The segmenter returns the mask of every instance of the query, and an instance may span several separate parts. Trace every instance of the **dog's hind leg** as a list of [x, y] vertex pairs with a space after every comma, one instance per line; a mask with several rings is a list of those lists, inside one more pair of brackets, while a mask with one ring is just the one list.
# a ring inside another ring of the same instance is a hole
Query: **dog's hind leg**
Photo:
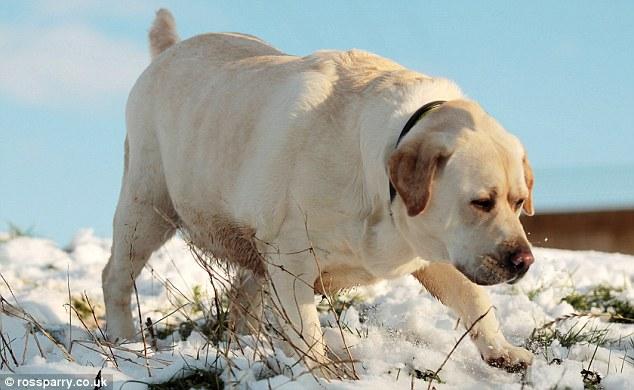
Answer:
[[119, 199], [113, 223], [113, 241], [110, 259], [102, 273], [102, 285], [106, 310], [107, 332], [112, 339], [131, 339], [141, 330], [134, 327], [131, 312], [131, 296], [135, 280], [153, 252], [172, 236], [175, 230], [175, 221], [176, 215], [169, 197], [159, 162], [154, 161], [148, 156], [128, 152], [128, 142], [126, 139], [126, 167]]
[[230, 306], [229, 313], [232, 326], [234, 331], [240, 334], [255, 334], [259, 333], [261, 323], [264, 297], [263, 290], [265, 279], [263, 276], [258, 276], [251, 271], [246, 269], [240, 269], [237, 274], [229, 293]]

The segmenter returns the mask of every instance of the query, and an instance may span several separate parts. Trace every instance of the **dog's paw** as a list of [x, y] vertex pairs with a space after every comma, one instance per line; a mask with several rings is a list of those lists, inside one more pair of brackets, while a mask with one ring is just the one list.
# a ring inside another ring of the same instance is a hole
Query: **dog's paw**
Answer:
[[511, 373], [522, 372], [528, 368], [532, 364], [533, 358], [533, 354], [529, 351], [521, 347], [517, 347], [505, 341], [504, 343], [501, 343], [494, 347], [492, 346], [486, 346], [480, 350], [482, 358], [486, 363], [494, 367], [501, 368]]

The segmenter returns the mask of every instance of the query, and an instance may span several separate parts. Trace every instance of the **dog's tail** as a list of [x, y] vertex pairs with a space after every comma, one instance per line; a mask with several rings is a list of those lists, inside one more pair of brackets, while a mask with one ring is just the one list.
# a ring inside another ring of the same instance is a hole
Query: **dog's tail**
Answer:
[[175, 21], [173, 15], [166, 9], [161, 8], [156, 13], [155, 19], [150, 29], [149, 34], [150, 49], [152, 58], [156, 57], [165, 50], [176, 43], [180, 41], [180, 39], [177, 33]]

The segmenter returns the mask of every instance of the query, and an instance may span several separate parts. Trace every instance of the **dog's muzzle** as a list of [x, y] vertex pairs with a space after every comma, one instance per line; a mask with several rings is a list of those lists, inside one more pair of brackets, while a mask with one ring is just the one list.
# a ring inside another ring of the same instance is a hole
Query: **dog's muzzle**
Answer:
[[529, 248], [521, 248], [507, 253], [505, 256], [487, 255], [481, 257], [474, 267], [470, 269], [462, 265], [456, 265], [456, 268], [465, 275], [468, 279], [477, 284], [482, 285], [493, 285], [505, 282], [511, 284], [518, 282], [526, 273], [534, 261], [534, 257]]

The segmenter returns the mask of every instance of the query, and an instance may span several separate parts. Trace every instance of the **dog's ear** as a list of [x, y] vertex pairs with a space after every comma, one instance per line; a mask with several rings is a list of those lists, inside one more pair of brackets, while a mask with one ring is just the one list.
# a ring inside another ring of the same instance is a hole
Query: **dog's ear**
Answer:
[[421, 213], [430, 201], [434, 179], [438, 167], [451, 153], [447, 145], [447, 135], [440, 132], [434, 132], [423, 137], [419, 140], [413, 140], [398, 147], [391, 156], [388, 162], [388, 171], [390, 180], [399, 195], [405, 203], [409, 216], [415, 216]]
[[526, 215], [531, 216], [535, 214], [533, 203], [533, 192], [534, 178], [532, 169], [528, 160], [526, 154], [523, 159], [523, 164], [524, 176], [529, 192], [528, 198], [525, 201], [523, 205], [523, 210]]

